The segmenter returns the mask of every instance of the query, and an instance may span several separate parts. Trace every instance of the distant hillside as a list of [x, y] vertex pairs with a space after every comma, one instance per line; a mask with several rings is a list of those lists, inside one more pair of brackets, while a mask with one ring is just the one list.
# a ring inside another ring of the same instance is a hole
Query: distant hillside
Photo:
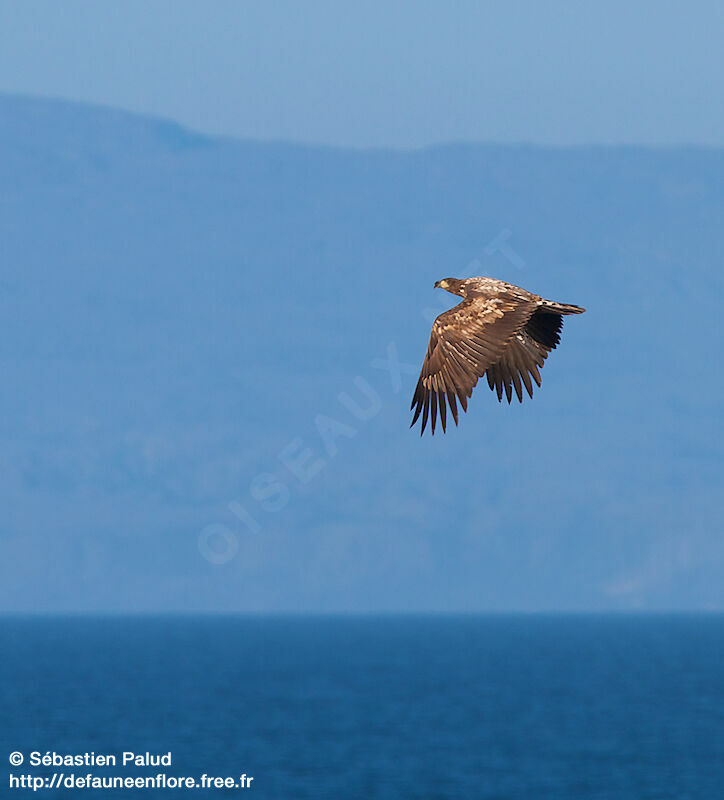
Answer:
[[[0, 95], [0, 354], [6, 388], [0, 401], [1, 607], [5, 609], [444, 610], [658, 608], [724, 608], [721, 311], [724, 241], [724, 150], [443, 146], [417, 152], [357, 151], [211, 139], [162, 121], [100, 108]], [[508, 408], [480, 384], [458, 429], [433, 439], [409, 431], [409, 402], [434, 315], [453, 303], [431, 286], [440, 277], [489, 273], [589, 311], [565, 323], [563, 347], [550, 357], [534, 400]], [[412, 369], [379, 369], [390, 351]]]

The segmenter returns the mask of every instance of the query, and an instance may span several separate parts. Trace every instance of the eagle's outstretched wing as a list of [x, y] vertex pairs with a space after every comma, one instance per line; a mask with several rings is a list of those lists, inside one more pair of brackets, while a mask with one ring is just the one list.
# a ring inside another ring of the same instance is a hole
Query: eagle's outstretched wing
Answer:
[[559, 343], [563, 320], [563, 315], [583, 313], [584, 309], [570, 305], [541, 300], [539, 306], [527, 322], [512, 338], [500, 359], [486, 370], [486, 378], [491, 389], [495, 391], [500, 402], [504, 391], [509, 404], [514, 390], [520, 403], [523, 398], [523, 385], [532, 399], [533, 393], [531, 377], [540, 388], [541, 382], [539, 370], [543, 365], [548, 355]]
[[523, 384], [531, 399], [533, 395], [531, 377], [540, 388], [541, 380], [539, 371], [548, 355], [559, 343], [563, 317], [558, 313], [552, 313], [548, 310], [538, 309], [527, 322], [524, 327], [515, 334], [499, 360], [487, 369], [486, 376], [490, 388], [495, 391], [500, 402], [504, 391], [508, 402], [511, 403], [513, 387], [520, 403], [523, 397]]
[[422, 413], [421, 435], [430, 417], [431, 429], [434, 435], [438, 409], [443, 432], [446, 427], [446, 400], [457, 425], [458, 419], [456, 397], [465, 412], [474, 387], [489, 367], [497, 363], [516, 334], [529, 320], [538, 306], [535, 297], [526, 298], [512, 293], [502, 292], [494, 297], [477, 296], [466, 300], [438, 317], [433, 324], [427, 352], [411, 405], [415, 409], [412, 426]]

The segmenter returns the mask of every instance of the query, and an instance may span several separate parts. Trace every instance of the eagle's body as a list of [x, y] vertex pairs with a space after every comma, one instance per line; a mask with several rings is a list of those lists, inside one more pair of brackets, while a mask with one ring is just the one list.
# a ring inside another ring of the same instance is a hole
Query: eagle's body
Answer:
[[553, 302], [506, 282], [486, 277], [475, 277], [468, 279], [444, 279], [434, 285], [464, 298], [460, 304], [438, 316], [433, 325], [427, 352], [411, 405], [415, 409], [413, 425], [422, 412], [422, 435], [429, 416], [433, 435], [439, 410], [441, 426], [445, 432], [448, 404], [456, 425], [458, 421], [457, 402], [467, 411], [467, 401], [479, 379], [485, 375], [501, 401], [504, 390], [509, 404], [514, 390], [521, 403], [524, 386], [531, 398], [533, 393], [531, 377], [539, 387], [541, 383], [539, 371], [549, 353], [559, 343], [563, 315], [583, 313], [584, 309], [577, 306]]

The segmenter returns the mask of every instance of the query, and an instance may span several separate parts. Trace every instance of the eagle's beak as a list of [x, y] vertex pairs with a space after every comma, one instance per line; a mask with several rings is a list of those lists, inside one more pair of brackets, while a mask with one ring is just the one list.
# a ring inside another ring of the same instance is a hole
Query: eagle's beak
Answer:
[[434, 285], [434, 288], [441, 288], [440, 285], [440, 281], [436, 281]]
[[446, 289], [448, 285], [448, 281], [446, 280], [439, 280], [434, 284], [434, 288], [441, 288]]

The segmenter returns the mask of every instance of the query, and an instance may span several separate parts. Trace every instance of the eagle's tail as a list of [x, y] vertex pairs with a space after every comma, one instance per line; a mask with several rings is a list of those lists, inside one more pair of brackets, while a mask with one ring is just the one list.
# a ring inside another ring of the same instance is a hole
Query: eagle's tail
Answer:
[[584, 308], [575, 305], [553, 302], [554, 301], [542, 300], [541, 310], [565, 315], [572, 314], [579, 314], [585, 312]]

